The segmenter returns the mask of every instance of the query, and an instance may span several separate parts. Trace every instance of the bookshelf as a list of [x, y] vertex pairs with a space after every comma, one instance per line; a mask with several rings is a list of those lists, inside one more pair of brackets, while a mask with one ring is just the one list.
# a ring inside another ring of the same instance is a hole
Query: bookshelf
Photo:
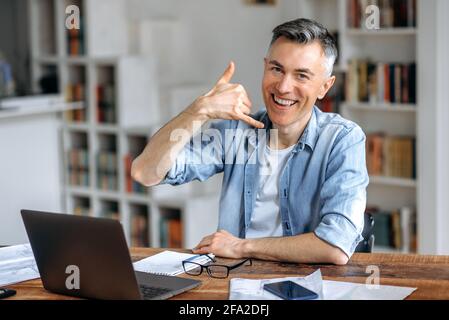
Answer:
[[[180, 111], [180, 104], [192, 102], [200, 87], [173, 87], [174, 94], [165, 93], [172, 105], [161, 109], [159, 81], [164, 71], [157, 68], [161, 59], [164, 66], [170, 66], [168, 59], [161, 50], [153, 52], [157, 45], [154, 38], [160, 28], [172, 28], [173, 22], [145, 22], [138, 24], [142, 29], [141, 35], [146, 41], [138, 54], [129, 54], [128, 22], [126, 16], [126, 2], [122, 0], [30, 0], [29, 5], [32, 30], [31, 35], [33, 88], [39, 92], [41, 78], [47, 76], [57, 84], [56, 91], [68, 102], [73, 102], [77, 109], [64, 112], [60, 128], [63, 151], [60, 161], [63, 174], [63, 207], [66, 213], [116, 219], [122, 223], [129, 246], [147, 246], [193, 247], [203, 236], [216, 230], [218, 206], [218, 197], [204, 196], [207, 186], [194, 190], [191, 184], [177, 187], [165, 186], [146, 188], [130, 179], [130, 166], [133, 159], [143, 150], [149, 138], [161, 125], [161, 120], [167, 120]], [[80, 8], [81, 20], [81, 30], [66, 30], [65, 25], [65, 8], [69, 5], [76, 5]], [[198, 227], [194, 221], [203, 221]], [[163, 83], [168, 89], [169, 83]]]
[[401, 1], [407, 6], [399, 9], [398, 2], [375, 2], [381, 9], [381, 28], [377, 30], [368, 30], [363, 27], [362, 10], [356, 7], [369, 3], [357, 0], [345, 0], [339, 2], [341, 18], [340, 29], [343, 40], [342, 54], [345, 58], [346, 73], [345, 102], [341, 108], [341, 114], [361, 125], [367, 135], [367, 164], [370, 177], [370, 183], [367, 190], [367, 206], [374, 213], [375, 223], [375, 232], [379, 246], [376, 251], [395, 251], [407, 253], [416, 251], [416, 216], [411, 216], [411, 212], [417, 215], [417, 187], [419, 182], [416, 178], [416, 111], [418, 107], [416, 99], [416, 50], [417, 44], [416, 9], [413, 5], [413, 1]]
[[[380, 245], [375, 247], [375, 252], [412, 252], [416, 250], [416, 239], [411, 239], [416, 232], [416, 221], [420, 221], [417, 200], [421, 184], [417, 160], [419, 138], [417, 128], [419, 104], [415, 95], [420, 90], [416, 86], [416, 70], [420, 63], [417, 53], [419, 26], [416, 22], [419, 9], [398, 11], [398, 2], [408, 5], [413, 4], [414, 0], [393, 2], [383, 1], [342, 0], [297, 0], [296, 5], [296, 16], [306, 17], [320, 21], [333, 32], [338, 31], [339, 60], [334, 72], [337, 76], [337, 82], [327, 98], [319, 102], [319, 106], [325, 111], [336, 112], [360, 125], [367, 135], [367, 162], [370, 175], [370, 183], [367, 190], [367, 208], [371, 211], [376, 210], [375, 217]], [[369, 30], [364, 27], [363, 13], [362, 8], [370, 4], [380, 5], [380, 30]], [[400, 243], [397, 233], [409, 244]], [[395, 86], [393, 80], [400, 78], [400, 86]], [[388, 229], [380, 226], [389, 223]], [[416, 212], [418, 219], [409, 212]], [[391, 76], [392, 81], [384, 81]], [[407, 217], [400, 219], [401, 214]], [[393, 6], [388, 8], [388, 2]], [[418, 251], [420, 245], [418, 238]]]

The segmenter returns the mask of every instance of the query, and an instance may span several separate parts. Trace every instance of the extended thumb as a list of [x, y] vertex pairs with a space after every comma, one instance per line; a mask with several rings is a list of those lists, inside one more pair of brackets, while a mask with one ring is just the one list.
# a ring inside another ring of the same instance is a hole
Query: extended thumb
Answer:
[[232, 78], [233, 75], [235, 70], [235, 65], [233, 61], [231, 61], [226, 69], [223, 74], [218, 81], [217, 84], [222, 84], [229, 83]]

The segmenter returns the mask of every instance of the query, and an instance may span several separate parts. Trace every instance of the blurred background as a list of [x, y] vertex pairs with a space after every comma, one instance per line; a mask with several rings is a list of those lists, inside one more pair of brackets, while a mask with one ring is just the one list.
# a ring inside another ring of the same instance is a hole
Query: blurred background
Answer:
[[264, 108], [261, 92], [263, 62], [274, 27], [285, 21], [301, 17], [315, 19], [328, 28], [338, 41], [340, 55], [334, 69], [337, 83], [327, 97], [316, 104], [325, 112], [336, 112], [358, 123], [367, 135], [367, 164], [370, 175], [367, 209], [375, 219], [375, 252], [449, 254], [449, 142], [449, 108], [446, 97], [449, 67], [447, 56], [449, 48], [448, 24], [449, 2], [442, 0], [207, 0], [0, 0], [0, 245], [24, 243], [27, 239], [20, 216], [21, 208], [120, 219], [130, 246], [192, 247], [205, 235], [216, 230], [221, 174], [203, 183], [195, 182], [179, 187], [163, 186], [144, 188], [130, 178], [130, 163], [143, 149], [154, 132], [212, 86], [232, 59], [236, 64], [236, 72], [232, 81], [244, 84], [256, 109]]

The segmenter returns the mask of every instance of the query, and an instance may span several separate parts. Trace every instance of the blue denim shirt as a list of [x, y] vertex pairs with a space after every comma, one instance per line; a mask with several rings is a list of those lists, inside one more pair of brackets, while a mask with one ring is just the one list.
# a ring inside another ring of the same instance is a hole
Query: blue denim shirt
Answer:
[[[336, 114], [322, 112], [315, 106], [309, 121], [302, 135], [293, 149], [283, 170], [279, 183], [279, 205], [284, 237], [312, 232], [318, 237], [330, 244], [339, 248], [351, 257], [357, 245], [362, 239], [361, 233], [364, 225], [364, 212], [366, 205], [366, 189], [369, 180], [365, 160], [365, 136], [360, 127]], [[244, 238], [251, 219], [259, 182], [258, 142], [272, 127], [272, 123], [264, 109], [252, 117], [266, 124], [264, 129], [256, 129], [241, 121], [225, 120], [213, 123], [208, 130], [203, 130], [187, 144], [162, 182], [177, 185], [189, 182], [195, 179], [203, 181], [215, 174], [223, 172], [223, 178], [219, 209], [219, 229], [225, 229], [237, 237]]]

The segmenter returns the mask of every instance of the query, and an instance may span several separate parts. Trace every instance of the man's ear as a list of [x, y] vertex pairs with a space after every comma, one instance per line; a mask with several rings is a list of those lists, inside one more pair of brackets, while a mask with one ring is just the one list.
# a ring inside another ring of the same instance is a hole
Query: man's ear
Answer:
[[318, 95], [318, 99], [320, 100], [324, 98], [327, 93], [331, 88], [335, 82], [336, 78], [335, 76], [330, 76], [321, 87]]

